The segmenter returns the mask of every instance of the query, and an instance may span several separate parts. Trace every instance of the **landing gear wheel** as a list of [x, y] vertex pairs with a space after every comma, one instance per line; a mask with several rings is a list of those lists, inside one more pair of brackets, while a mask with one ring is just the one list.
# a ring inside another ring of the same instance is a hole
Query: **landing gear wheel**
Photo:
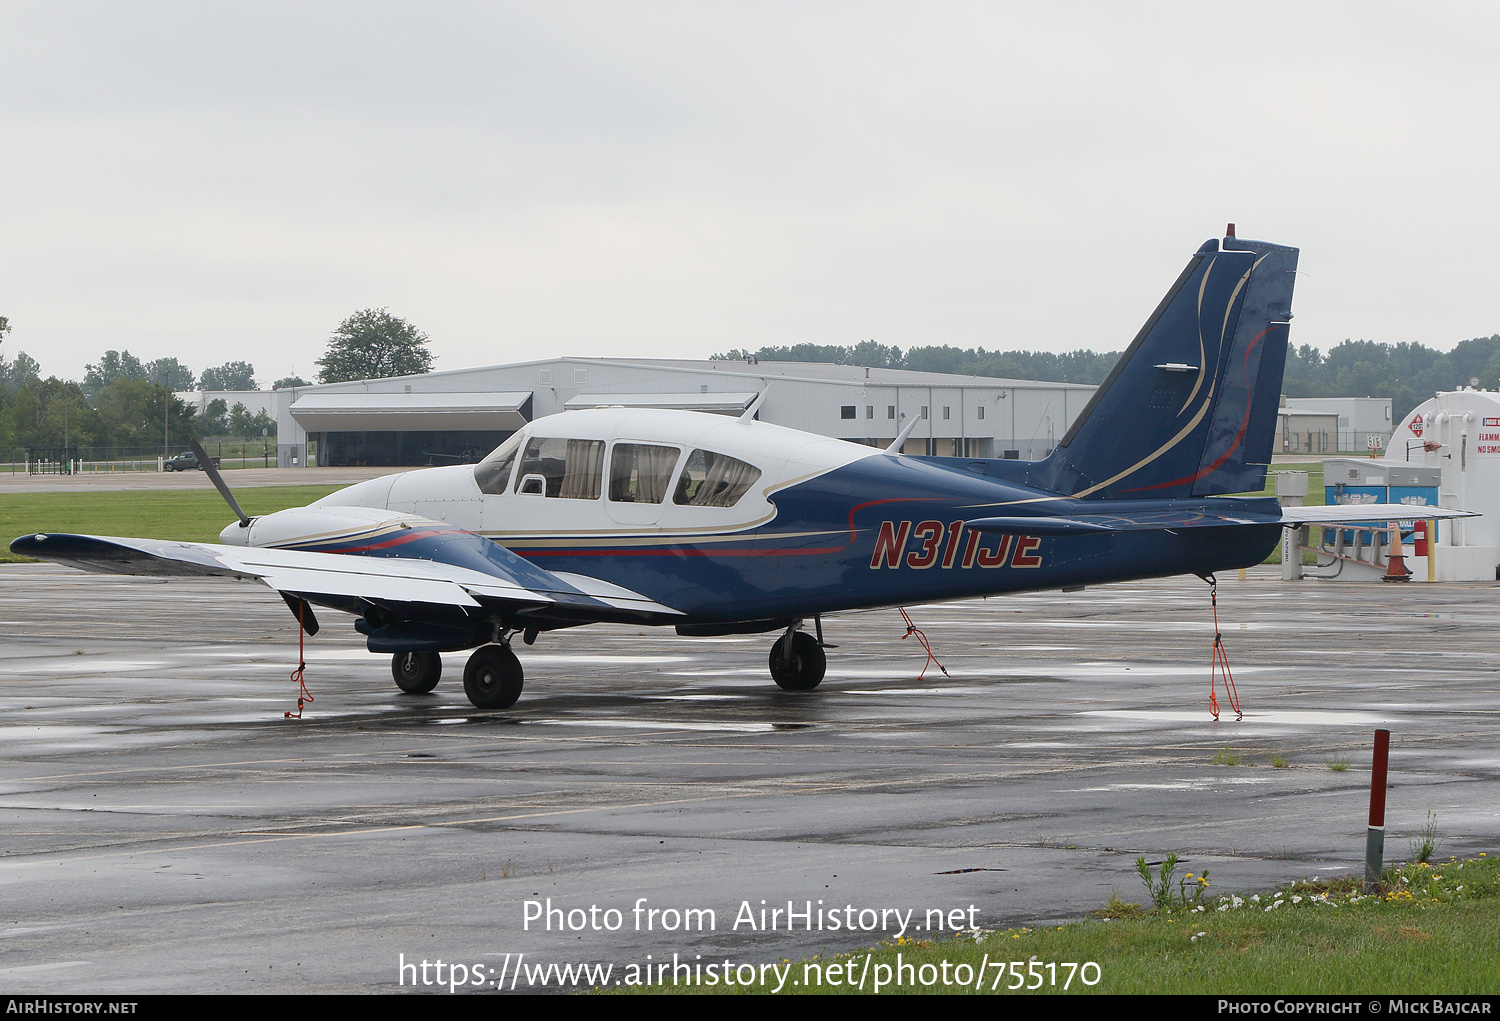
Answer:
[[785, 639], [778, 639], [772, 646], [769, 658], [770, 673], [778, 686], [787, 691], [808, 691], [816, 688], [823, 678], [826, 670], [826, 656], [823, 649], [813, 637], [803, 632], [795, 632], [792, 637], [792, 651], [789, 658], [785, 653]]
[[392, 673], [397, 686], [404, 692], [411, 694], [425, 694], [431, 692], [439, 682], [442, 668], [441, 658], [437, 652], [406, 652], [394, 654], [392, 658]]
[[464, 685], [466, 695], [475, 707], [481, 709], [505, 709], [513, 705], [520, 696], [523, 686], [523, 670], [518, 658], [506, 645], [487, 645], [479, 648], [472, 654], [465, 668]]

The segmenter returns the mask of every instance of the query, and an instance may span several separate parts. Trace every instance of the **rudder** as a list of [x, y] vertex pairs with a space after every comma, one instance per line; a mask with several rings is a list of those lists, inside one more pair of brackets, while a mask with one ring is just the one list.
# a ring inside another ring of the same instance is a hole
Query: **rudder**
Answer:
[[1160, 499], [1247, 491], [1261, 488], [1275, 435], [1297, 249], [1228, 237], [1203, 244], [1052, 454], [1027, 471], [1029, 485], [1081, 499]]

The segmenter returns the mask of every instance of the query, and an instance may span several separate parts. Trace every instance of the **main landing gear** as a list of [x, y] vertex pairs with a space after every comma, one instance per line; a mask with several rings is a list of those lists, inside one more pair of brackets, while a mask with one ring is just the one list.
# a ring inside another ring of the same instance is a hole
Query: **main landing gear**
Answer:
[[[798, 629], [800, 622], [789, 627], [787, 631], [771, 648], [769, 658], [769, 669], [774, 682], [785, 691], [809, 691], [817, 687], [822, 680], [826, 669], [826, 656], [823, 645], [820, 640]], [[821, 634], [820, 621], [818, 629]]]
[[[508, 643], [480, 646], [471, 656], [464, 670], [464, 690], [470, 702], [478, 709], [505, 709], [515, 704], [523, 690], [523, 669]], [[392, 673], [398, 687], [408, 694], [425, 694], [431, 692], [439, 682], [443, 665], [437, 652], [402, 652], [392, 656]]]
[[480, 646], [471, 656], [464, 670], [464, 686], [466, 695], [475, 707], [481, 709], [507, 709], [517, 701], [523, 689], [523, 671], [519, 660], [511, 650], [508, 643]]

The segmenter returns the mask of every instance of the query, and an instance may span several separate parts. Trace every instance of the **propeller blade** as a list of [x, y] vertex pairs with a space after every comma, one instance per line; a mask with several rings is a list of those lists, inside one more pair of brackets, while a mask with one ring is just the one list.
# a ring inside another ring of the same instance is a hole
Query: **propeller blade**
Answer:
[[242, 527], [248, 527], [251, 521], [238, 504], [217, 468], [196, 439], [189, 439], [189, 445], [197, 460], [199, 465], [209, 477], [218, 491], [238, 517]]

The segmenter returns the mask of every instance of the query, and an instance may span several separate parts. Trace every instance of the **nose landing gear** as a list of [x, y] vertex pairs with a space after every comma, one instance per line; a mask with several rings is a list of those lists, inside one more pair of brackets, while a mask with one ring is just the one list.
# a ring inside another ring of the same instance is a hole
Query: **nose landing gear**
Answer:
[[774, 682], [785, 691], [809, 691], [817, 687], [824, 677], [826, 666], [826, 656], [820, 643], [809, 634], [795, 630], [795, 625], [771, 647], [769, 658], [769, 669]]

